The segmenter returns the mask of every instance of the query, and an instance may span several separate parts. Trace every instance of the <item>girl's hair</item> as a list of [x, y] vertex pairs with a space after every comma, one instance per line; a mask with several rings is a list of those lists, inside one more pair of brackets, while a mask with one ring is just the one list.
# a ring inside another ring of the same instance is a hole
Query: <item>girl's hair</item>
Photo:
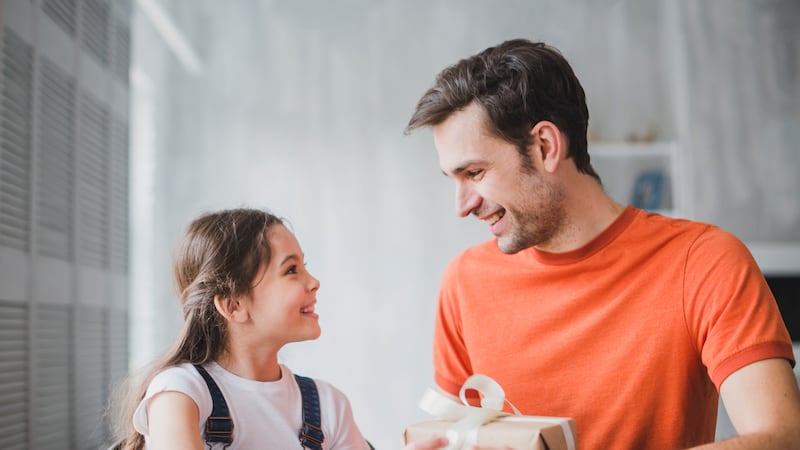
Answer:
[[274, 225], [285, 225], [283, 220], [265, 211], [253, 209], [232, 209], [205, 214], [191, 222], [177, 247], [174, 257], [174, 274], [184, 315], [184, 326], [177, 340], [165, 355], [145, 369], [145, 374], [141, 382], [137, 382], [131, 375], [120, 388], [119, 394], [115, 396], [116, 422], [113, 427], [117, 439], [125, 439], [119, 449], [138, 450], [144, 448], [144, 437], [133, 429], [132, 418], [134, 410], [144, 396], [147, 387], [154, 376], [167, 367], [183, 363], [202, 364], [216, 359], [225, 348], [227, 340], [227, 327], [224, 319], [215, 308], [214, 297], [238, 297], [249, 294], [255, 277], [262, 264], [269, 264], [271, 252], [266, 233]]

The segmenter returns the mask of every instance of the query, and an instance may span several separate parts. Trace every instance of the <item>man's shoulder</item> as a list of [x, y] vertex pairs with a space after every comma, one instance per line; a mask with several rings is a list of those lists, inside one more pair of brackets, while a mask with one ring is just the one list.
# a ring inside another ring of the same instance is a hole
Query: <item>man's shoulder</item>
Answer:
[[655, 247], [665, 251], [678, 252], [688, 256], [689, 258], [696, 257], [706, 258], [710, 255], [744, 257], [749, 257], [749, 251], [741, 239], [731, 232], [717, 225], [698, 220], [662, 216], [655, 214], [648, 214], [644, 220], [629, 237], [631, 238], [626, 243], [632, 241], [647, 242], [640, 247], [647, 249]]
[[496, 239], [492, 238], [466, 248], [459, 253], [452, 259], [451, 264], [459, 264], [479, 262], [485, 262], [489, 258], [501, 258], [505, 256], [498, 248]]
[[653, 213], [646, 213], [641, 216], [641, 220], [635, 221], [630, 234], [635, 239], [639, 239], [643, 236], [647, 236], [649, 240], [658, 240], [660, 237], [669, 240], [684, 240], [693, 241], [704, 235], [708, 236], [725, 235], [731, 235], [715, 225], [701, 221], [686, 218], [674, 217]]
[[497, 245], [497, 238], [492, 238], [471, 246], [462, 251], [459, 255], [460, 256], [464, 255], [466, 257], [485, 256], [494, 255], [502, 255]]
[[468, 278], [485, 276], [492, 271], [501, 270], [517, 267], [524, 267], [523, 260], [529, 256], [529, 250], [524, 250], [515, 254], [505, 254], [500, 251], [497, 245], [497, 240], [493, 238], [469, 247], [463, 250], [450, 260], [445, 271], [445, 277], [452, 276], [456, 276], [462, 279], [466, 276]]
[[710, 239], [728, 241], [739, 241], [740, 239], [732, 232], [720, 226], [703, 220], [664, 216], [659, 216], [657, 219], [654, 214], [651, 219], [651, 223], [661, 222], [666, 227], [687, 234], [697, 237], [703, 237]]

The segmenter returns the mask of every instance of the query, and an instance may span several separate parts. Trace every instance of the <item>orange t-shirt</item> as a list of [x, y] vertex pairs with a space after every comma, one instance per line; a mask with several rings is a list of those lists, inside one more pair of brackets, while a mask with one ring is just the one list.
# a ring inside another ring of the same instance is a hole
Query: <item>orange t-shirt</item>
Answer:
[[767, 358], [786, 358], [794, 364], [791, 341], [775, 301], [759, 269], [746, 247], [734, 236], [712, 225], [664, 217], [628, 207], [610, 227], [580, 249], [557, 255], [529, 249], [510, 256], [500, 253], [493, 239], [464, 252], [450, 263], [443, 278], [434, 335], [434, 379], [442, 389], [456, 395], [469, 374], [484, 373], [499, 382], [511, 402], [527, 415], [562, 416], [576, 419], [580, 450], [685, 448], [714, 440], [719, 386], [729, 374], [750, 363]]

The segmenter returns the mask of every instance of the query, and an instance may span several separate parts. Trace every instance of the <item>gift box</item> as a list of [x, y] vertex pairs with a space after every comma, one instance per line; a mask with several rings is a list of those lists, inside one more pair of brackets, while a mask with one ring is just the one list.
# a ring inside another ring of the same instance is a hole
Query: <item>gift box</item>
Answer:
[[[549, 418], [538, 418], [534, 416], [506, 416], [494, 420], [477, 428], [473, 441], [468, 445], [507, 447], [517, 450], [568, 450], [564, 427], [560, 424]], [[435, 437], [448, 437], [448, 431], [454, 425], [453, 421], [435, 420], [415, 424], [407, 427], [404, 432], [405, 444], [431, 439]], [[573, 441], [576, 434], [576, 425], [573, 419], [563, 419], [568, 425]]]
[[[422, 398], [419, 407], [437, 419], [408, 426], [404, 431], [405, 445], [438, 437], [448, 438], [449, 445], [446, 450], [455, 450], [475, 445], [491, 447], [507, 447], [517, 450], [577, 450], [576, 423], [572, 418], [540, 416], [525, 416], [509, 401], [505, 399], [504, 391], [494, 380], [484, 375], [476, 374], [467, 379], [461, 389], [459, 403], [438, 391], [429, 389]], [[482, 397], [480, 407], [471, 406], [465, 396], [467, 390], [477, 391]], [[501, 411], [507, 402], [515, 415]]]

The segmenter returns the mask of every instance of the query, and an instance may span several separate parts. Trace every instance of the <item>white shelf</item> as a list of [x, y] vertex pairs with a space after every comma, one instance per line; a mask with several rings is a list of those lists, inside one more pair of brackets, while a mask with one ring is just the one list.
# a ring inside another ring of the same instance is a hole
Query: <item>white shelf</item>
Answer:
[[635, 158], [664, 157], [672, 158], [676, 151], [677, 147], [672, 141], [638, 142], [611, 141], [597, 141], [588, 143], [589, 152], [590, 156], [604, 158]]
[[683, 183], [684, 171], [682, 167], [680, 148], [676, 143], [671, 141], [637, 142], [613, 141], [595, 141], [588, 144], [589, 153], [593, 167], [597, 170], [609, 195], [622, 204], [633, 204], [634, 187], [638, 176], [646, 172], [661, 172], [664, 176], [662, 200], [660, 205], [651, 211], [672, 216], [681, 216], [685, 214], [684, 203]]
[[757, 241], [745, 242], [749, 249], [761, 269], [765, 274], [774, 276], [787, 275], [797, 276], [800, 272], [800, 242], [796, 241], [774, 242], [765, 241], [759, 242]]

